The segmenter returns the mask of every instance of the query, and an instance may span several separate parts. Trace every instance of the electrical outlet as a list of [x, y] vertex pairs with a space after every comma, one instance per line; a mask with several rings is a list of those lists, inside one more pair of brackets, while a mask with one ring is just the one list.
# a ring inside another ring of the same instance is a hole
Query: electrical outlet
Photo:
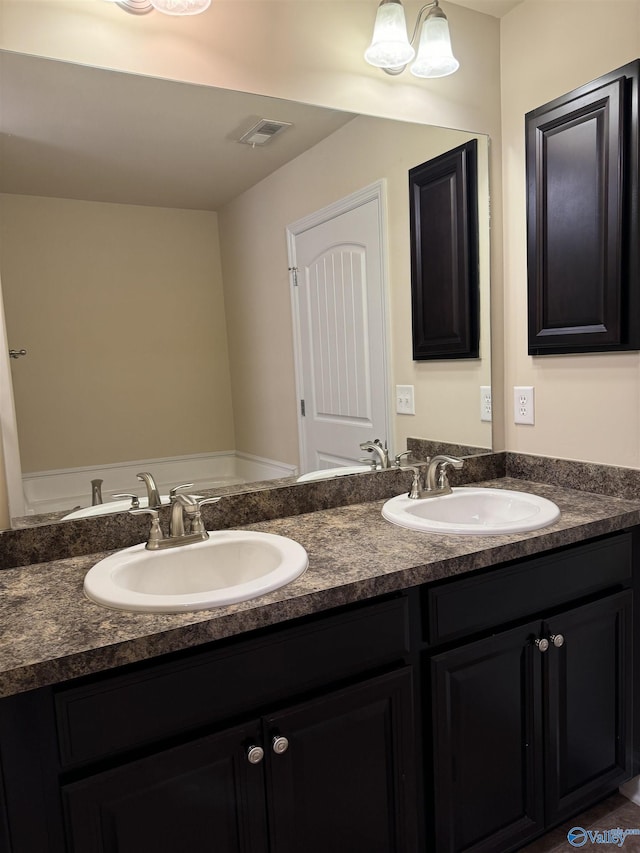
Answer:
[[514, 423], [519, 424], [528, 424], [532, 425], [535, 423], [534, 402], [534, 387], [530, 386], [514, 386]]
[[414, 390], [414, 385], [396, 385], [396, 411], [398, 414], [415, 415]]
[[481, 421], [492, 422], [492, 409], [491, 386], [480, 386], [480, 417]]

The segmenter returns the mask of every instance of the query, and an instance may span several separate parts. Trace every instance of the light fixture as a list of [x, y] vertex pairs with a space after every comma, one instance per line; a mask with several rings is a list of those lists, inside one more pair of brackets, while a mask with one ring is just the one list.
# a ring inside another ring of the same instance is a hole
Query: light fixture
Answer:
[[212, 0], [114, 0], [118, 6], [133, 14], [142, 15], [153, 11], [154, 9], [168, 15], [179, 16], [186, 16], [198, 14], [209, 8]]
[[199, 14], [209, 8], [212, 0], [151, 0], [152, 6], [157, 10], [167, 15], [184, 16]]
[[[452, 52], [448, 21], [437, 0], [425, 5], [420, 9], [411, 40], [407, 34], [404, 11], [401, 0], [381, 0], [378, 8], [372, 41], [365, 54], [366, 61], [392, 75], [397, 75], [403, 72], [411, 60], [415, 59], [410, 70], [413, 75], [422, 78], [433, 78], [445, 76], [453, 73], [460, 67]], [[417, 56], [413, 46], [424, 14], [428, 10], [420, 34]]]

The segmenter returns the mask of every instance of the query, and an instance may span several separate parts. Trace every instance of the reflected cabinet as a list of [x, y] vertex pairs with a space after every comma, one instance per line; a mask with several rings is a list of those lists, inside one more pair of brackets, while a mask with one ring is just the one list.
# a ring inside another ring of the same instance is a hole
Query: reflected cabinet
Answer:
[[638, 79], [640, 59], [629, 64], [526, 114], [526, 133], [528, 281], [528, 339], [530, 355], [629, 350], [640, 349], [638, 211]]
[[409, 170], [410, 198], [411, 272], [413, 360], [477, 358], [479, 354], [478, 198], [477, 191], [477, 143], [475, 139]]

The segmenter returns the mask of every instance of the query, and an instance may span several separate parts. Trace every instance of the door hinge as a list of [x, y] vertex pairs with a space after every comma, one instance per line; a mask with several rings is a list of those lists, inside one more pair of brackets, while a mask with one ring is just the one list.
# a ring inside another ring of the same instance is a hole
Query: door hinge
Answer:
[[306, 414], [305, 400], [301, 399], [303, 400], [300, 400], [300, 404], [301, 416], [305, 418]]
[[298, 268], [296, 267], [289, 267], [288, 269], [292, 274], [293, 286], [296, 287], [298, 286]]

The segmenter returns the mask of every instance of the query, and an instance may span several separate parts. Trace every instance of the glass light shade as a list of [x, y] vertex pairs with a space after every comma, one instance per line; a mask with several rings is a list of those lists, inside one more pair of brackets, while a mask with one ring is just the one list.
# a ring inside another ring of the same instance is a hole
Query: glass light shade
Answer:
[[424, 22], [421, 33], [417, 57], [410, 70], [414, 76], [425, 78], [433, 78], [446, 76], [455, 72], [459, 67], [459, 63], [455, 58], [452, 52], [448, 22], [441, 10], [437, 8], [436, 14], [429, 14]]
[[396, 68], [403, 67], [414, 58], [415, 52], [408, 40], [404, 10], [400, 2], [396, 0], [383, 1], [378, 8], [372, 41], [364, 56], [365, 60], [371, 65], [381, 68]]
[[211, 4], [211, 0], [151, 0], [153, 7], [158, 11], [168, 15], [181, 16], [195, 15], [204, 12]]

